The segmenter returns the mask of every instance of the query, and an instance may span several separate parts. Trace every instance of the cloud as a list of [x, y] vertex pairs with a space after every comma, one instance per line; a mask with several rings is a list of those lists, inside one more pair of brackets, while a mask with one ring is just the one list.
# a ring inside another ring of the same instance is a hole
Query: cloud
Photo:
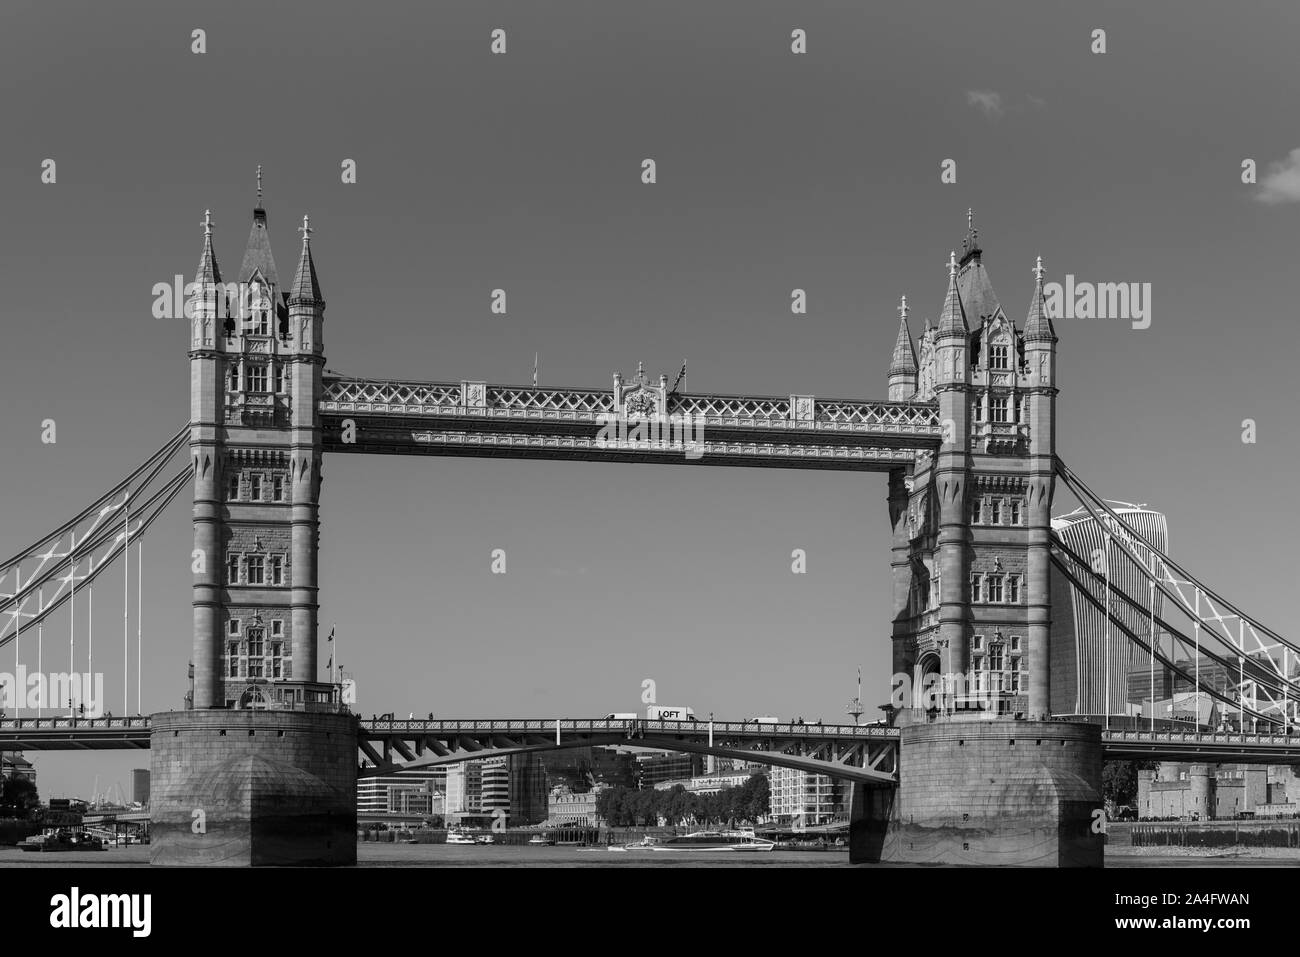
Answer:
[[1290, 202], [1300, 202], [1300, 147], [1291, 151], [1285, 159], [1270, 164], [1260, 183], [1261, 189], [1258, 194], [1259, 201], [1270, 204], [1278, 204]]
[[993, 91], [984, 91], [968, 90], [966, 96], [968, 105], [975, 107], [989, 117], [996, 117], [1003, 114], [1002, 96], [998, 93]]

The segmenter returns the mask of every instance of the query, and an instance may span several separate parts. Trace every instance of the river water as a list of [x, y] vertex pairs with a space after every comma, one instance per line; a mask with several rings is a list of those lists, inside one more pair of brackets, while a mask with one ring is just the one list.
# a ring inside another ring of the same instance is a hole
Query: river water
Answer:
[[[850, 867], [847, 851], [818, 851], [780, 850], [756, 853], [716, 852], [611, 852], [603, 848], [507, 846], [480, 846], [433, 844], [420, 845], [359, 843], [358, 864], [362, 867], [751, 867], [781, 868], [796, 867]], [[0, 847], [0, 867], [147, 867], [149, 847], [137, 845], [98, 852], [35, 853], [23, 852], [14, 847]], [[1106, 861], [1106, 868], [1175, 867], [1179, 868], [1296, 867], [1298, 859], [1272, 859], [1244, 854], [1231, 856], [1156, 856], [1113, 853]]]

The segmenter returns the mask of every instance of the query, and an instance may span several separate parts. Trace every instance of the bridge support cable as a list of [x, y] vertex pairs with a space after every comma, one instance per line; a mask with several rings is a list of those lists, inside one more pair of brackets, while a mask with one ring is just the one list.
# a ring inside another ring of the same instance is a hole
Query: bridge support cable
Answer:
[[[1198, 580], [1129, 524], [1057, 459], [1057, 473], [1079, 499], [1085, 509], [1115, 540], [1124, 555], [1142, 567], [1144, 575], [1194, 623], [1196, 653], [1198, 660], [1201, 647], [1201, 627], [1238, 660], [1239, 678], [1243, 697], [1248, 683], [1256, 696], [1259, 689], [1258, 673], [1267, 674], [1266, 694], [1281, 691], [1283, 712], [1289, 725], [1293, 720], [1292, 692], [1298, 688], [1289, 675], [1292, 652], [1300, 655], [1300, 647], [1247, 616], [1237, 607]], [[1136, 541], [1162, 562], [1160, 577], [1153, 576], [1132, 547]], [[1236, 635], [1228, 626], [1234, 618], [1237, 622]], [[1209, 608], [1208, 615], [1201, 610], [1202, 597]], [[1190, 601], [1184, 587], [1192, 587], [1194, 592]], [[1250, 681], [1246, 681], [1247, 660], [1252, 673]], [[1282, 653], [1280, 663], [1274, 656], [1279, 649]], [[1252, 646], [1247, 645], [1248, 632]]]
[[[1071, 563], [1087, 568], [1087, 564], [1081, 564], [1075, 555], [1070, 564], [1054, 554], [1051, 559], [1053, 564], [1087, 601], [1104, 614], [1108, 614], [1113, 625], [1118, 628], [1127, 640], [1148, 654], [1154, 654], [1155, 659], [1175, 674], [1190, 683], [1196, 680], [1194, 676], [1153, 646], [1132, 630], [1120, 619], [1107, 610], [1081, 579], [1075, 576], [1070, 567]], [[1226, 705], [1258, 720], [1268, 723], [1278, 723], [1278, 715], [1270, 715], [1245, 706], [1241, 700], [1234, 700], [1211, 686], [1205, 685], [1198, 689]]]
[[[1199, 680], [1199, 659], [1202, 655], [1227, 669], [1244, 668], [1238, 647], [1217, 636], [1211, 636], [1228, 652], [1229, 658], [1217, 653], [1197, 637], [1191, 639], [1162, 616], [1154, 616], [1153, 621], [1162, 630], [1181, 645], [1184, 650], [1193, 650], [1196, 673], [1194, 683], [1198, 690], [1204, 687]], [[1257, 686], [1261, 679], [1267, 682], [1264, 687], [1265, 692], [1281, 696], [1286, 701], [1291, 700], [1291, 692], [1300, 693], [1300, 682], [1291, 680], [1283, 673], [1265, 667], [1265, 663], [1255, 658], [1250, 658], [1251, 681]], [[1068, 557], [1075, 568], [1079, 570], [1086, 576], [1092, 573], [1087, 561], [1062, 540], [1053, 535], [1053, 546], [1060, 553]], [[1141, 606], [1136, 599], [1121, 590], [1112, 590], [1110, 594], [1116, 596], [1145, 617], [1150, 612]], [[1117, 620], [1112, 611], [1107, 621]]]
[[[1250, 681], [1245, 681], [1246, 659], [1240, 655], [1236, 646], [1221, 641], [1230, 657], [1224, 657], [1200, 642], [1199, 635], [1193, 640], [1162, 617], [1153, 615], [1152, 621], [1178, 642], [1185, 651], [1191, 649], [1196, 656], [1193, 684], [1199, 694], [1210, 688], [1200, 681], [1199, 660], [1202, 655], [1220, 665], [1230, 674], [1235, 667], [1241, 675], [1239, 693], [1244, 696], [1245, 685], [1250, 684], [1255, 709], [1258, 710], [1258, 692], [1262, 689], [1270, 701], [1266, 709], [1278, 712], [1285, 723], [1295, 723], [1290, 691], [1300, 690], [1300, 685], [1275, 670], [1276, 662], [1268, 661], [1275, 667], [1271, 670], [1257, 658], [1249, 659]], [[1053, 543], [1058, 553], [1066, 555], [1072, 563], [1085, 577], [1091, 573], [1088, 563], [1066, 544], [1053, 536]], [[1062, 569], [1070, 580], [1086, 593], [1096, 607], [1101, 608], [1090, 589], [1085, 588], [1072, 573]], [[1117, 594], [1127, 605], [1145, 615], [1147, 610], [1140, 607], [1136, 600], [1121, 590]], [[1119, 621], [1112, 609], [1107, 622]], [[1144, 650], [1148, 650], [1146, 643], [1138, 642]], [[1060, 566], [1058, 556], [1054, 554], [1053, 559]], [[1180, 671], [1182, 677], [1189, 677]]]
[[139, 483], [143, 488], [179, 450], [188, 446], [189, 423], [173, 436], [131, 473], [72, 518], [26, 548], [0, 563], [0, 585], [16, 564], [30, 556], [38, 555], [38, 550], [47, 545], [58, 542], [62, 537], [93, 514], [101, 511], [105, 504], [116, 497], [138, 480], [147, 470], [154, 469], [148, 480]]
[[[1162, 586], [1162, 591], [1188, 612], [1189, 617], [1196, 616], [1204, 623], [1213, 622], [1223, 627], [1223, 622], [1235, 618], [1255, 633], [1262, 634], [1290, 652], [1300, 654], [1300, 645], [1290, 641], [1246, 614], [1238, 607], [1205, 585], [1167, 554], [1155, 546], [1112, 509], [1109, 505], [1077, 477], [1058, 457], [1055, 461], [1057, 474], [1103, 528], [1120, 528], [1129, 536], [1129, 540], [1139, 542], [1160, 560], [1166, 568], [1181, 576], [1182, 582], [1168, 574], [1168, 585], [1194, 585], [1210, 605], [1212, 614], [1202, 617], [1195, 604], [1188, 601], [1182, 593], [1172, 594]], [[1128, 543], [1117, 535], [1117, 541], [1127, 549]], [[1218, 611], [1215, 602], [1230, 614], [1225, 615]], [[1224, 627], [1224, 631], [1230, 642], [1234, 638]], [[1259, 651], [1269, 650], [1261, 640]], [[1107, 515], [1104, 521], [1098, 513], [1098, 508]]]
[[[97, 517], [94, 531], [63, 553], [50, 552], [47, 558], [59, 560], [45, 567], [36, 577], [28, 579], [16, 593], [4, 596], [0, 604], [0, 613], [9, 617], [0, 627], [0, 647], [15, 639], [20, 621], [38, 625], [64, 604], [71, 601], [78, 583], [90, 584], [104, 572], [118, 556], [126, 552], [126, 533], [113, 527], [103, 529]], [[130, 531], [130, 538], [139, 540], [162, 512], [188, 483], [194, 466], [188, 463], [137, 507]], [[32, 600], [37, 608], [33, 613], [22, 610]], [[86, 573], [75, 569], [84, 561], [88, 562]], [[47, 599], [45, 587], [48, 583], [54, 586]], [[120, 504], [109, 508], [115, 512]]]
[[[67, 584], [71, 595], [81, 577], [77, 574], [81, 558], [90, 553], [92, 570], [95, 564], [93, 554], [110, 538], [109, 519], [119, 509], [125, 509], [149, 488], [168, 463], [187, 443], [186, 428], [178, 432], [123, 480], [75, 516], [0, 567], [0, 586], [13, 573], [12, 591], [0, 593], [0, 614], [8, 614], [9, 620], [0, 625], [0, 645], [9, 639], [9, 629], [24, 619], [33, 620], [33, 615], [24, 610], [30, 600], [38, 596], [42, 586], [50, 583], [65, 568], [69, 572], [50, 596], [62, 603], [62, 587]], [[21, 563], [30, 558], [36, 566], [25, 582], [21, 576]], [[41, 600], [37, 605], [39, 615], [47, 607]]]

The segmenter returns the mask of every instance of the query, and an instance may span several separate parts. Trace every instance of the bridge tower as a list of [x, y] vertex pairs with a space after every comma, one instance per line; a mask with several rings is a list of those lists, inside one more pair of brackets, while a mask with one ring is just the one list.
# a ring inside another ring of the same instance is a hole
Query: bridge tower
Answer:
[[[271, 249], [259, 167], [258, 200], [236, 282], [223, 282], [213, 245], [211, 216], [204, 216], [204, 248], [188, 308], [191, 373], [191, 453], [194, 466], [193, 688], [188, 710], [155, 716], [152, 743], [154, 837], [150, 856], [155, 863], [259, 864], [355, 863], [356, 725], [317, 674], [317, 560], [322, 448], [318, 411], [323, 367], [323, 299], [312, 254], [310, 222], [303, 216], [301, 253], [287, 288], [281, 281]], [[194, 830], [193, 810], [203, 810], [204, 831]]]
[[1057, 339], [1045, 306], [1041, 257], [1024, 329], [1007, 316], [991, 285], [972, 218], [960, 254], [949, 253], [947, 289], [935, 327], [928, 322], [913, 351], [905, 304], [888, 376], [889, 398], [937, 403], [945, 437], [939, 449], [890, 474], [889, 507], [892, 526], [893, 657], [901, 731], [899, 784], [895, 792], [855, 790], [853, 860], [1100, 866], [1101, 838], [1091, 832], [1092, 812], [1101, 806], [1101, 747], [1098, 727], [1050, 721], [1049, 642], [1051, 611], [1049, 589], [1050, 508], [1053, 497]]
[[300, 261], [287, 289], [282, 286], [271, 249], [266, 212], [259, 199], [236, 284], [221, 284], [208, 224], [194, 309], [203, 313], [203, 339], [190, 342], [192, 447], [196, 468], [194, 528], [196, 559], [194, 610], [194, 708], [256, 708], [268, 703], [329, 701], [330, 687], [317, 681], [317, 553], [321, 450], [317, 408], [323, 364], [322, 333], [324, 305], [311, 251], [309, 221], [305, 216]]
[[911, 470], [890, 474], [895, 610], [893, 634], [895, 671], [909, 676], [918, 688], [934, 681], [932, 695], [921, 699], [943, 712], [977, 709], [1028, 717], [1048, 716], [1049, 541], [1053, 483], [1056, 336], [1045, 310], [1040, 266], [1025, 328], [1021, 331], [1001, 307], [984, 266], [976, 228], [970, 223], [960, 258], [950, 253], [947, 289], [936, 327], [927, 321], [915, 356], [904, 310], [888, 378], [891, 399], [937, 402], [945, 440], [936, 454], [921, 454]]

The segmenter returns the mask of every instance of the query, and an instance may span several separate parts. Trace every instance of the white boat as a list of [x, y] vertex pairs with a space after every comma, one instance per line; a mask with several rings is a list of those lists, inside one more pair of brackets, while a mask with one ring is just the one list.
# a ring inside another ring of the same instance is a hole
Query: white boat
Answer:
[[659, 842], [656, 838], [645, 836], [640, 841], [622, 845], [609, 845], [607, 849], [613, 852], [625, 852], [630, 851], [653, 850]]
[[651, 850], [661, 852], [715, 852], [719, 851], [752, 852], [771, 852], [777, 844], [773, 841], [757, 837], [752, 830], [738, 830], [734, 831], [699, 831], [666, 839], [650, 847]]
[[446, 842], [447, 844], [462, 845], [473, 845], [477, 843], [474, 837], [463, 829], [453, 828], [448, 831]]
[[553, 839], [551, 839], [544, 835], [539, 833], [532, 836], [527, 843], [533, 846], [551, 846], [555, 843]]
[[475, 838], [475, 843], [483, 845], [488, 845], [495, 844], [495, 838], [491, 833], [479, 835]]

